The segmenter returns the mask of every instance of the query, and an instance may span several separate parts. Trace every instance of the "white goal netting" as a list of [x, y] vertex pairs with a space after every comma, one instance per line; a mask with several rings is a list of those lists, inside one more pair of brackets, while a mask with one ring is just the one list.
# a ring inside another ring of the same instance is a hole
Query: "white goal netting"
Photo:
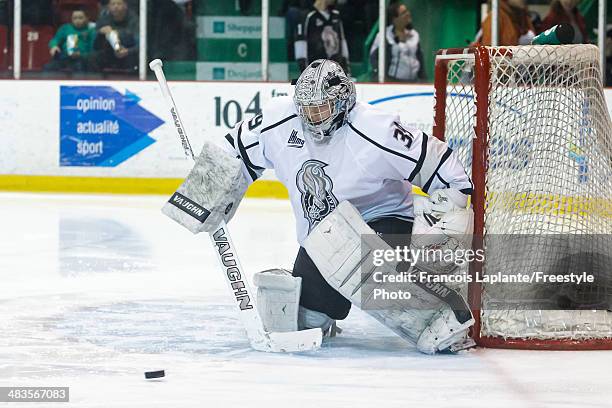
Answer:
[[[487, 138], [484, 175], [472, 174], [473, 178], [484, 177], [485, 191], [475, 192], [484, 195], [484, 214], [476, 214], [484, 219], [484, 242], [486, 259], [482, 268], [485, 275], [502, 271], [507, 274], [541, 271], [546, 275], [557, 274], [566, 276], [584, 269], [593, 276], [595, 282], [582, 284], [541, 282], [481, 285], [481, 305], [472, 305], [481, 310], [481, 336], [523, 339], [580, 341], [585, 339], [612, 338], [612, 270], [612, 127], [602, 88], [597, 48], [589, 45], [533, 46], [486, 48], [490, 65], [489, 69], [472, 53], [445, 55], [436, 62], [446, 64], [445, 139], [459, 154], [467, 169], [473, 168], [472, 137]], [[486, 130], [477, 126], [476, 118], [478, 98], [489, 98], [479, 109], [487, 109]], [[488, 95], [478, 95], [476, 81], [487, 81], [485, 88]]]

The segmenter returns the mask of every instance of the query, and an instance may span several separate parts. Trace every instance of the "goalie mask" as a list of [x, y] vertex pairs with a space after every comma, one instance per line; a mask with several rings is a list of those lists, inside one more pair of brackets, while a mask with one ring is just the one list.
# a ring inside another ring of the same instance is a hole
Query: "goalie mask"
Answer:
[[298, 78], [295, 89], [294, 100], [297, 110], [307, 132], [315, 142], [320, 143], [327, 142], [333, 133], [346, 123], [348, 113], [355, 105], [356, 93], [354, 84], [346, 75], [338, 63], [328, 60], [320, 59], [311, 63]]

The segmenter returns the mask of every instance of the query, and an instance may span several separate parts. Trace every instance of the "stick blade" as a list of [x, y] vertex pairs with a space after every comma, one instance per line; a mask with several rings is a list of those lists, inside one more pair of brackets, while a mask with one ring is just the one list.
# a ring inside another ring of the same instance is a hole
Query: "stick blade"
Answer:
[[320, 348], [322, 341], [322, 331], [318, 328], [299, 331], [266, 333], [265, 338], [260, 342], [253, 342], [252, 347], [259, 351], [274, 352], [278, 353], [287, 352], [285, 353], [312, 351]]

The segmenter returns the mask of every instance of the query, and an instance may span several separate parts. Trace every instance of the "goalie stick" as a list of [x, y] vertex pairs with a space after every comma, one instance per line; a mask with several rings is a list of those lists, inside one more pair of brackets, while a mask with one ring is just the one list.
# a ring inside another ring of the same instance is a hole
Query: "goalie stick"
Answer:
[[[239, 316], [246, 330], [252, 348], [259, 351], [274, 352], [294, 352], [314, 350], [320, 347], [322, 340], [322, 331], [318, 329], [310, 329], [301, 331], [283, 332], [266, 332], [256, 307], [253, 301], [255, 297], [245, 276], [227, 227], [224, 220], [214, 231], [209, 233], [223, 276], [237, 308]], [[172, 119], [186, 156], [195, 159], [193, 152], [163, 71], [163, 64], [161, 60], [157, 59], [150, 62], [149, 66], [155, 74], [163, 96], [168, 106]], [[236, 281], [235, 275], [243, 277], [242, 281]], [[231, 278], [228, 272], [229, 267], [232, 271]], [[236, 267], [240, 274], [235, 274]]]

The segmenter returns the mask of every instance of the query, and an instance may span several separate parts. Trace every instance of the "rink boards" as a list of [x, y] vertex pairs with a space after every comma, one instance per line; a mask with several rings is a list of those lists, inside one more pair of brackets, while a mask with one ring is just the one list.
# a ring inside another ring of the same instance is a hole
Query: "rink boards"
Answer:
[[[156, 194], [165, 194], [174, 190], [191, 168], [191, 162], [185, 158], [156, 82], [50, 81], [10, 81], [0, 81], [0, 127], [4, 135], [0, 152], [0, 191], [33, 191]], [[285, 83], [175, 82], [170, 85], [194, 150], [198, 152], [205, 140], [220, 142], [230, 127], [238, 121], [251, 118], [273, 97], [292, 94], [292, 86]], [[357, 84], [358, 99], [399, 114], [405, 122], [430, 133], [433, 123], [433, 85]], [[286, 198], [286, 191], [271, 172], [266, 172], [260, 181], [251, 187], [248, 196]], [[608, 108], [612, 105], [612, 89], [605, 91]]]

